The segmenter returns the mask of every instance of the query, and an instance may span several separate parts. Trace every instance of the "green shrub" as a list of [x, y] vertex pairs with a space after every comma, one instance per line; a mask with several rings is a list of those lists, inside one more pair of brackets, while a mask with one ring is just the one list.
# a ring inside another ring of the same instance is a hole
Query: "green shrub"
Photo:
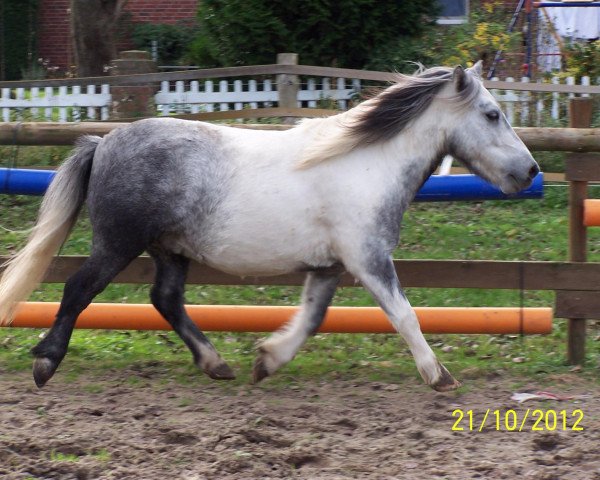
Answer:
[[566, 65], [565, 76], [571, 76], [575, 77], [578, 83], [583, 76], [588, 76], [594, 80], [600, 77], [600, 40], [593, 41], [572, 41], [566, 45], [565, 54]]
[[484, 68], [488, 68], [497, 50], [518, 51], [519, 32], [508, 33], [506, 30], [509, 19], [505, 4], [498, 0], [484, 2], [472, 0], [468, 22], [460, 25], [440, 25], [424, 30], [419, 37], [399, 37], [374, 50], [367, 66], [374, 69], [393, 68], [402, 72], [411, 72], [415, 70], [414, 63], [420, 63], [426, 66], [443, 65], [453, 66], [460, 65], [467, 66], [480, 59], [484, 61]]
[[374, 50], [404, 36], [418, 37], [435, 20], [438, 10], [436, 0], [422, 0], [418, 2], [399, 2], [391, 0], [289, 0], [283, 3], [264, 0], [203, 0], [199, 5], [198, 15], [200, 26], [199, 33], [192, 47], [192, 59], [201, 66], [225, 66], [273, 63], [277, 53], [286, 52], [298, 53], [303, 64], [324, 65], [353, 68], [363, 68]]
[[366, 68], [370, 70], [387, 71], [392, 70], [409, 74], [414, 73], [418, 64], [429, 66], [439, 65], [443, 63], [431, 47], [436, 38], [436, 32], [432, 27], [423, 32], [420, 37], [416, 37], [402, 36], [375, 49], [370, 58], [366, 64]]
[[38, 5], [38, 0], [4, 0], [0, 5], [0, 14], [1, 29], [0, 48], [1, 76], [3, 80], [18, 80], [22, 78], [22, 71], [27, 70], [29, 66], [35, 63], [36, 57], [36, 39], [35, 34]]
[[157, 41], [158, 63], [162, 65], [176, 65], [186, 63], [189, 46], [197, 32], [197, 28], [194, 24], [186, 23], [168, 24], [156, 24], [142, 23], [134, 24], [132, 31], [132, 40], [136, 48], [152, 52], [152, 41]]

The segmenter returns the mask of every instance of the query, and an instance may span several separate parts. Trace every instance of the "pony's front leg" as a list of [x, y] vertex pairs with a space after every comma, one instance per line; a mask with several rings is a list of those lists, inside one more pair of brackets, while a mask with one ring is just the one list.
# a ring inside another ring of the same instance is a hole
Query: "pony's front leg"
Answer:
[[417, 368], [425, 382], [437, 391], [447, 391], [456, 389], [461, 385], [438, 360], [422, 334], [416, 315], [400, 286], [393, 263], [392, 258], [383, 254], [382, 257], [358, 268], [349, 268], [350, 272], [358, 278], [366, 289], [370, 292], [386, 314], [395, 328], [406, 341], [413, 355]]
[[259, 354], [255, 362], [253, 372], [253, 378], [254, 384], [265, 378], [293, 359], [308, 337], [316, 332], [322, 323], [339, 281], [341, 270], [335, 269], [333, 270], [313, 271], [308, 273], [303, 290], [300, 310], [293, 316], [290, 322], [259, 345]]

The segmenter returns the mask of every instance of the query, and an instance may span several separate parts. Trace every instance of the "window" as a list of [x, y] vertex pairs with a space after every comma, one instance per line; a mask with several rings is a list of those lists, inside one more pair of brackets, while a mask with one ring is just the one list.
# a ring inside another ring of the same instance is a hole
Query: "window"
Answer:
[[437, 23], [440, 24], [459, 24], [466, 23], [469, 10], [469, 0], [437, 0], [441, 8], [441, 13]]

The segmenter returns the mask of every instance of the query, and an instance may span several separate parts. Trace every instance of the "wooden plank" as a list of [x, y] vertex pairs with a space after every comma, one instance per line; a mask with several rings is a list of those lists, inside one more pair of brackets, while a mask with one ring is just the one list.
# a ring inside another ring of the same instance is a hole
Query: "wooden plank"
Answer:
[[[127, 122], [84, 122], [70, 123], [48, 122], [7, 122], [0, 124], [0, 145], [30, 145], [34, 146], [51, 145], [73, 145], [78, 138], [84, 134], [103, 136], [114, 129], [127, 125]], [[290, 126], [274, 125], [238, 125], [232, 124], [230, 127], [271, 130], [288, 130]]]
[[36, 146], [45, 145], [73, 145], [76, 139], [85, 134], [103, 136], [108, 133], [113, 129], [125, 125], [124, 123], [80, 122], [73, 123], [45, 122], [8, 122], [0, 124], [0, 145], [32, 145]]
[[398, 78], [398, 74], [393, 72], [388, 72], [350, 69], [318, 66], [300, 65], [282, 65], [278, 73], [283, 74], [291, 74], [307, 76], [312, 76], [338, 78], [345, 78], [383, 82], [395, 82]]
[[515, 131], [531, 151], [559, 151], [582, 152], [596, 152], [600, 151], [600, 129], [596, 128], [545, 128], [524, 127], [520, 128], [515, 128]]
[[[319, 76], [337, 78], [347, 78], [385, 82], [394, 82], [397, 78], [397, 74], [390, 72], [345, 69], [337, 68], [313, 66], [301, 65], [286, 66], [285, 70], [277, 73], [284, 73], [308, 76]], [[489, 89], [538, 92], [559, 93], [592, 94], [600, 94], [600, 86], [566, 85], [545, 83], [517, 82], [511, 82], [491, 80], [484, 80], [484, 86]]]
[[514, 265], [514, 268], [519, 268], [519, 263], [522, 263], [523, 273], [523, 288], [529, 290], [597, 290], [600, 283], [600, 263], [558, 262], [506, 262]]
[[0, 88], [16, 88], [49, 87], [98, 84], [123, 85], [157, 83], [164, 81], [185, 81], [234, 77], [272, 75], [284, 74], [291, 75], [319, 76], [357, 79], [384, 82], [392, 82], [399, 76], [395, 73], [387, 72], [349, 69], [301, 65], [268, 64], [270, 65], [261, 65], [202, 69], [143, 74], [94, 77], [67, 78], [57, 79], [16, 81], [0, 81]]
[[559, 318], [566, 318], [578, 320], [587, 318], [592, 319], [600, 319], [600, 291], [556, 291], [556, 297], [555, 316]]
[[[278, 96], [278, 105], [283, 108], [290, 109], [296, 108], [298, 104], [298, 93], [300, 89], [300, 79], [298, 75], [285, 73], [277, 75], [276, 80]], [[293, 66], [298, 64], [298, 53], [279, 53], [277, 56], [277, 63], [286, 65]], [[282, 119], [282, 123], [292, 125], [296, 122], [293, 117], [286, 117]]]
[[600, 94], [600, 86], [566, 85], [561, 84], [539, 83], [513, 82], [499, 81], [484, 81], [484, 86], [489, 89], [524, 91], [546, 93], [564, 93], [587, 94]]
[[113, 85], [124, 85], [158, 83], [165, 81], [194, 80], [203, 79], [247, 76], [274, 75], [281, 72], [281, 68], [277, 65], [259, 65], [190, 70], [156, 73], [91, 77], [67, 78], [41, 80], [7, 81], [0, 82], [0, 88], [9, 88], [50, 87], [81, 85], [79, 86], [108, 84]]
[[[583, 210], [588, 188], [587, 179], [580, 181], [569, 181], [569, 260], [573, 262], [587, 262], [587, 230], [583, 222]], [[586, 315], [575, 314], [568, 316], [567, 358], [569, 363], [575, 365], [582, 364], [585, 359], [586, 327]], [[592, 115], [592, 98], [572, 98], [569, 103], [569, 126], [576, 128], [586, 128], [591, 125]], [[575, 163], [572, 156], [570, 162]]]
[[[384, 82], [392, 82], [396, 81], [398, 77], [396, 73], [388, 72], [349, 69], [302, 65], [277, 65], [278, 69], [277, 73], [284, 74], [294, 74], [308, 76], [317, 76], [337, 78], [346, 78]], [[557, 93], [594, 94], [600, 94], [600, 86], [569, 85], [522, 82], [517, 82], [495, 81], [484, 80], [484, 86], [489, 89], [523, 91]]]
[[587, 196], [588, 185], [586, 181], [569, 181], [569, 211], [568, 215], [569, 223], [569, 260], [572, 262], [586, 262], [587, 258], [587, 229], [583, 222], [584, 212], [584, 202]]
[[[474, 260], [470, 261], [456, 260], [394, 260], [396, 270], [403, 287], [517, 289], [522, 286], [527, 290], [560, 290], [595, 291], [600, 288], [600, 263], [540, 262], [496, 261]], [[303, 285], [305, 274], [301, 272], [273, 277], [240, 277], [223, 273], [206, 266], [193, 263], [188, 274], [188, 284], [241, 285]], [[154, 266], [150, 257], [139, 257], [115, 279], [115, 283], [152, 283], [154, 278]], [[56, 256], [44, 282], [53, 283], [62, 283], [82, 265], [86, 257], [82, 256]], [[357, 286], [356, 281], [351, 275], [345, 274], [342, 279], [341, 286]], [[0, 257], [0, 264], [4, 263], [9, 257]]]
[[565, 178], [570, 181], [600, 181], [600, 154], [590, 153], [583, 154], [568, 154], [565, 160]]
[[565, 175], [562, 173], [548, 172], [544, 172], [544, 183], [551, 182], [565, 182], [566, 180]]
[[578, 128], [587, 128], [591, 126], [593, 115], [593, 100], [589, 97], [575, 97], [570, 99], [568, 106], [569, 108], [569, 127]]
[[[162, 81], [198, 80], [203, 79], [284, 74], [291, 75], [318, 76], [355, 79], [382, 82], [393, 82], [397, 77], [397, 73], [387, 72], [349, 69], [302, 65], [288, 65], [270, 64], [261, 65], [215, 68], [144, 74], [53, 79], [42, 80], [8, 81], [0, 82], [0, 88], [18, 88], [99, 85], [103, 84], [118, 85], [124, 85], [158, 83]], [[484, 86], [489, 89], [540, 92], [548, 92], [584, 94], [600, 94], [600, 86], [565, 85], [549, 84], [542, 83], [493, 81], [484, 80]]]
[[[85, 122], [69, 123], [47, 122], [6, 122], [0, 124], [0, 145], [71, 145], [80, 136], [86, 134], [103, 136], [115, 128], [123, 126], [122, 122]], [[571, 128], [539, 128], [526, 127], [514, 129], [530, 150], [547, 151], [600, 152], [600, 128], [579, 129]], [[256, 129], [266, 128], [263, 126], [245, 125], [241, 127], [233, 123], [232, 127]], [[287, 129], [291, 126], [275, 125], [273, 129]]]

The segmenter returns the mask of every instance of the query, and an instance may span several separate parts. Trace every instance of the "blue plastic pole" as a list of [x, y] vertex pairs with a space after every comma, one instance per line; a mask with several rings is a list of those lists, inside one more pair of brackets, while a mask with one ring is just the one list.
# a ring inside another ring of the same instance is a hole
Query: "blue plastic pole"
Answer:
[[[505, 195], [497, 188], [477, 176], [468, 174], [463, 175], [431, 176], [425, 183], [416, 195], [415, 201], [425, 202], [442, 201], [452, 201], [518, 199], [534, 199], [543, 197], [543, 174], [539, 173], [529, 188], [514, 195]], [[54, 171], [45, 170], [15, 169], [0, 168], [0, 193], [7, 194], [32, 195], [43, 195], [55, 173]]]
[[425, 202], [454, 201], [502, 200], [513, 199], [538, 199], [543, 197], [543, 173], [539, 173], [528, 188], [515, 194], [507, 195], [503, 193], [497, 188], [476, 175], [464, 174], [466, 175], [434, 175], [429, 178], [417, 193], [415, 201]]
[[590, 2], [582, 1], [579, 2], [575, 1], [570, 1], [565, 3], [554, 1], [546, 2], [542, 1], [538, 1], [533, 3], [534, 8], [557, 7], [600, 7], [600, 2], [596, 2], [594, 1]]
[[0, 168], [0, 193], [7, 194], [30, 195], [43, 195], [55, 173], [54, 171], [50, 170], [16, 169], [4, 168]]

